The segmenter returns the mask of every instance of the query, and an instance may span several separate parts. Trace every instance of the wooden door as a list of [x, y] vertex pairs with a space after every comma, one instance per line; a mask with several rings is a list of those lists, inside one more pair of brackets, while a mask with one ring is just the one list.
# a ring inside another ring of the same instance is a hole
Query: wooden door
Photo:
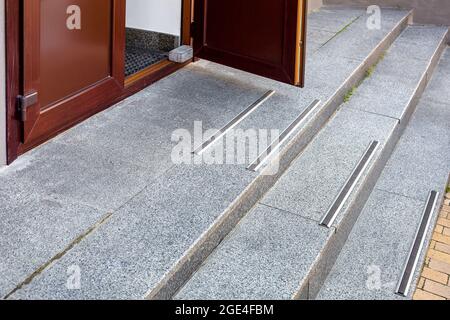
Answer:
[[77, 122], [93, 114], [115, 95], [119, 96], [123, 91], [124, 71], [125, 0], [24, 0], [23, 5], [23, 94], [19, 99], [19, 106], [23, 124], [23, 149], [29, 149]]
[[307, 0], [194, 0], [194, 21], [193, 25], [194, 51], [196, 57], [205, 59], [297, 86], [304, 86]]

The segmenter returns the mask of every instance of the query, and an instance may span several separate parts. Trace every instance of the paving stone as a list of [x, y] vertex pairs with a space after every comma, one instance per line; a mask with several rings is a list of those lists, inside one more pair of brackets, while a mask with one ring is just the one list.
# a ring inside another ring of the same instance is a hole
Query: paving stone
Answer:
[[438, 271], [436, 271], [427, 267], [425, 267], [422, 272], [422, 277], [424, 277], [427, 279], [433, 280], [433, 281], [441, 283], [445, 285], [447, 284], [448, 280], [448, 275], [445, 274]]
[[450, 264], [450, 254], [449, 254], [432, 249], [428, 251], [428, 255], [431, 259], [435, 259], [440, 261], [443, 262]]
[[423, 289], [424, 284], [425, 280], [425, 278], [421, 277], [419, 280], [417, 287], [417, 288], [422, 289]]
[[431, 259], [429, 265], [430, 268], [450, 275], [450, 264], [434, 259]]
[[450, 254], [450, 245], [448, 245], [440, 243], [436, 243], [435, 248], [438, 251], [444, 252], [445, 253]]
[[425, 281], [424, 290], [434, 294], [438, 295], [447, 299], [450, 299], [450, 287], [446, 286], [443, 285], [430, 280], [427, 280]]
[[413, 298], [415, 300], [445, 300], [445, 298], [439, 296], [422, 290], [417, 290]]
[[291, 299], [300, 286], [301, 281], [310, 270], [320, 252], [322, 245], [331, 235], [333, 231], [318, 227], [316, 223], [288, 213], [264, 206], [259, 205], [241, 221], [237, 227], [224, 241], [208, 259], [201, 268], [178, 294], [175, 299]]
[[450, 228], [444, 228], [443, 233], [443, 235], [448, 236], [450, 236]]
[[438, 224], [442, 226], [450, 228], [450, 219], [439, 218], [438, 220]]
[[439, 242], [443, 243], [448, 244], [450, 245], [450, 236], [442, 235], [443, 234], [434, 233], [433, 235], [433, 239], [437, 241], [438, 242]]

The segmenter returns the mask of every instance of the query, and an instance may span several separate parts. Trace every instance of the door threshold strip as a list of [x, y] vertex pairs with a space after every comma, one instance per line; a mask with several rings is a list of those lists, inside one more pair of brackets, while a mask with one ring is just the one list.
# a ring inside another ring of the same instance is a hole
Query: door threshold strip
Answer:
[[251, 171], [257, 171], [263, 167], [274, 155], [281, 147], [285, 141], [287, 141], [294, 133], [304, 122], [317, 108], [321, 103], [321, 101], [317, 99], [306, 108], [292, 123], [288, 128], [284, 130], [277, 140], [274, 141], [247, 169]]
[[439, 192], [435, 191], [431, 191], [428, 197], [422, 216], [421, 222], [416, 233], [414, 242], [410, 250], [402, 275], [402, 277], [397, 287], [396, 294], [406, 297], [408, 296], [411, 285], [414, 275], [415, 270], [417, 266], [420, 256], [423, 247], [426, 239], [427, 231], [431, 223], [431, 220], [436, 207], [439, 196]]
[[275, 94], [275, 91], [269, 89], [265, 94], [243, 111], [232, 120], [224, 127], [218, 131], [200, 146], [193, 151], [194, 154], [200, 155], [215, 143], [219, 139], [226, 135], [229, 131], [235, 127], [246, 118], [254, 111], [263, 104], [271, 97]]
[[355, 168], [336, 198], [328, 211], [319, 224], [330, 229], [335, 220], [344, 206], [345, 203], [348, 199], [362, 176], [362, 175], [368, 166], [380, 144], [378, 141], [372, 141]]

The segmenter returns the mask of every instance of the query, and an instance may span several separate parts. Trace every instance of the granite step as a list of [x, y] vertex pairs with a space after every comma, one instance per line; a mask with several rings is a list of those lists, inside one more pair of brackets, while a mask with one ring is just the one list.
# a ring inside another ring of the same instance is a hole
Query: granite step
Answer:
[[[316, 296], [343, 246], [406, 125], [446, 45], [447, 29], [438, 27], [410, 26], [400, 35], [378, 66], [356, 90], [354, 99], [342, 105], [337, 113], [293, 163], [272, 188], [209, 257], [177, 295], [176, 299], [283, 299], [298, 298], [311, 299]], [[378, 141], [378, 147], [362, 174], [350, 190], [349, 195], [328, 228], [321, 225], [326, 214], [370, 144]], [[389, 100], [388, 112], [381, 110], [363, 110], [366, 105], [378, 105], [385, 107], [381, 102], [384, 96], [395, 97]], [[420, 50], [424, 42], [429, 50]], [[405, 84], [401, 90], [397, 89], [399, 84]]]
[[[382, 29], [369, 32], [361, 19], [366, 14], [364, 10], [353, 10], [351, 14], [326, 9], [323, 13], [349, 28], [335, 31], [308, 60], [308, 83], [303, 90], [204, 61], [193, 64], [166, 78], [113, 108], [89, 120], [30, 153], [2, 173], [4, 184], [0, 185], [0, 194], [14, 194], [12, 208], [1, 203], [1, 212], [13, 223], [19, 209], [37, 201], [43, 206], [42, 217], [22, 216], [29, 222], [21, 232], [9, 232], [1, 249], [9, 258], [2, 266], [1, 296], [9, 298], [68, 299], [118, 299], [171, 298], [224, 238], [269, 189], [322, 128], [340, 105], [347, 91], [362, 80], [367, 70], [383, 53], [407, 25], [412, 13], [400, 10], [386, 10]], [[276, 94], [237, 125], [236, 129], [286, 129], [317, 98], [323, 102], [305, 121], [285, 144], [280, 153], [280, 165], [276, 172], [268, 175], [263, 171], [251, 171], [246, 168], [254, 159], [248, 158], [244, 164], [195, 164], [196, 156], [187, 164], [173, 164], [171, 157], [173, 147], [172, 134], [179, 129], [192, 127], [194, 121], [202, 121], [205, 129], [221, 128], [268, 90], [274, 90]], [[97, 209], [89, 221], [82, 215], [77, 215], [79, 228], [69, 233], [71, 212], [64, 210], [64, 204], [72, 202]], [[67, 288], [68, 272], [75, 267], [80, 271], [82, 286], [75, 291]], [[329, 20], [317, 12], [309, 21], [317, 19], [316, 30]], [[46, 221], [54, 221], [59, 228], [40, 228]], [[359, 46], [359, 55], [352, 55], [346, 45]], [[24, 199], [23, 190], [32, 191], [37, 199]], [[14, 248], [7, 243], [16, 243], [19, 238], [24, 245]], [[30, 254], [35, 246], [40, 248], [30, 260]], [[57, 198], [55, 202], [45, 201], [50, 196]], [[47, 241], [54, 242], [53, 246], [44, 246]], [[342, 36], [348, 42], [339, 42]]]
[[433, 190], [440, 192], [442, 199], [450, 170], [450, 137], [449, 133], [450, 103], [449, 89], [450, 83], [450, 48], [448, 47], [409, 124], [406, 129], [384, 171], [353, 229], [342, 251], [318, 296], [319, 299], [411, 299], [424, 261], [424, 256], [432, 234], [437, 217], [439, 206], [435, 210], [430, 226], [426, 233], [425, 245], [420, 252], [419, 262], [413, 272], [411, 287], [406, 296], [396, 294], [396, 290], [403, 273], [403, 269], [407, 260], [420, 223], [429, 192]]

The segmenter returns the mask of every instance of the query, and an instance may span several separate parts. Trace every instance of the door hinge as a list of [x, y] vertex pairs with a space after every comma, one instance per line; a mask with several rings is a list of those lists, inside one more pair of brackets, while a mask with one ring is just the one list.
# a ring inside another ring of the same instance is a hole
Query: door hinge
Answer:
[[25, 122], [27, 119], [27, 109], [31, 106], [35, 105], [38, 101], [38, 92], [31, 92], [31, 93], [24, 96], [21, 95], [17, 96], [17, 107], [19, 114], [20, 112], [20, 117], [21, 121]]

